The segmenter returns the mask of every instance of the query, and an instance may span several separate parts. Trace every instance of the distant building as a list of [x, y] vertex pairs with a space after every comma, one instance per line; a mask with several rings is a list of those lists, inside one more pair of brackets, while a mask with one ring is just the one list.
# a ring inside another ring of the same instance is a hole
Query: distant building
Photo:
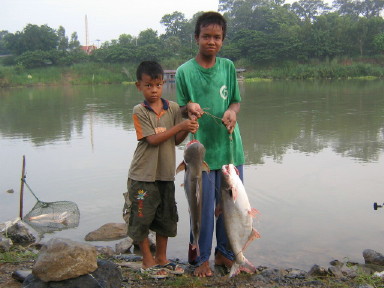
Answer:
[[97, 49], [98, 48], [94, 45], [89, 45], [91, 46], [80, 46], [81, 50], [82, 50], [89, 55], [93, 53], [93, 51]]

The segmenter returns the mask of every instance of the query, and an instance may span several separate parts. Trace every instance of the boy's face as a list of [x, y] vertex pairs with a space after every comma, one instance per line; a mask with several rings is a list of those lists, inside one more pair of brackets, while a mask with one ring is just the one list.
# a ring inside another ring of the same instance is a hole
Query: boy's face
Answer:
[[156, 78], [158, 79], [153, 79], [148, 75], [144, 73], [142, 75], [142, 80], [138, 81], [135, 83], [137, 88], [143, 95], [145, 99], [146, 100], [150, 103], [154, 103], [160, 99], [162, 95], [162, 91], [164, 82], [162, 77]]
[[203, 55], [204, 56], [215, 56], [220, 50], [223, 44], [223, 33], [221, 25], [213, 24], [203, 27], [201, 27], [200, 31], [200, 35], [194, 37], [196, 41], [199, 46], [199, 53]]

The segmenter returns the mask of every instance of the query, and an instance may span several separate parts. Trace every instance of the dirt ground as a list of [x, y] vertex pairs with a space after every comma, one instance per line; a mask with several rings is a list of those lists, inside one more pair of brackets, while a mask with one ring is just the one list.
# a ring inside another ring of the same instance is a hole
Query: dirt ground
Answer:
[[[329, 288], [366, 287], [384, 287], [384, 281], [381, 281], [381, 284], [373, 286], [361, 286], [368, 283], [361, 282], [361, 279], [347, 280], [342, 280], [334, 278], [314, 279], [271, 279], [267, 281], [255, 278], [255, 275], [242, 274], [232, 278], [228, 277], [221, 268], [215, 267], [215, 276], [207, 278], [203, 278], [193, 277], [191, 268], [185, 267], [185, 274], [181, 275], [174, 275], [162, 280], [155, 280], [144, 276], [137, 272], [142, 262], [118, 262], [123, 276], [123, 280], [122, 287], [140, 287], [144, 288], [155, 287], [159, 288], [168, 287], [193, 287], [198, 288], [202, 287], [243, 288], [257, 287], [268, 288], [296, 288], [325, 287]], [[22, 288], [22, 283], [12, 278], [12, 273], [17, 270], [31, 270], [33, 265], [33, 261], [15, 263], [0, 263], [0, 288]]]

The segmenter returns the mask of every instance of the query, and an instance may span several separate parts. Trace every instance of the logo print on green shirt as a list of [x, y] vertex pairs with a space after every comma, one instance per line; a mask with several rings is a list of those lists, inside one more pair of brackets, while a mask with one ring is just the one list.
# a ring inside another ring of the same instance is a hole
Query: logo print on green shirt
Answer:
[[220, 96], [225, 100], [226, 100], [228, 96], [228, 92], [227, 87], [228, 86], [224, 85], [220, 88]]

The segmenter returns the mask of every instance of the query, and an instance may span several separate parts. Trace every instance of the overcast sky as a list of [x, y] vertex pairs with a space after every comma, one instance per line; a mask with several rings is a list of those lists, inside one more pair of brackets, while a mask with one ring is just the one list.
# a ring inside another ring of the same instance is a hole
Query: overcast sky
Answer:
[[[122, 34], [129, 34], [136, 37], [140, 32], [150, 28], [158, 32], [158, 35], [164, 33], [164, 27], [160, 23], [161, 18], [165, 15], [178, 11], [183, 13], [188, 20], [196, 13], [200, 11], [218, 11], [219, 0], [0, 0], [0, 31], [5, 30], [11, 33], [23, 30], [27, 24], [42, 25], [46, 24], [53, 29], [57, 29], [61, 26], [65, 27], [66, 33], [69, 39], [73, 32], [77, 32], [78, 38], [82, 45], [85, 45], [86, 31], [85, 26], [85, 17], [87, 14], [89, 44], [93, 44], [97, 45], [103, 42], [118, 38]], [[294, 2], [290, 0], [285, 3], [291, 3]]]

